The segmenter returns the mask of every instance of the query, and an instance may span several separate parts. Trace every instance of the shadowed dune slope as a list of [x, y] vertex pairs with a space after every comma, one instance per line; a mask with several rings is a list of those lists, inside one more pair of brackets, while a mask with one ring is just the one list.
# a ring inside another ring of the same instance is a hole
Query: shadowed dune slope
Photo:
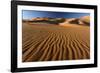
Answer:
[[68, 24], [65, 25], [67, 25], [66, 27], [62, 26], [54, 25], [43, 25], [35, 24], [37, 25], [32, 24], [34, 25], [28, 25], [30, 24], [23, 23], [22, 28], [22, 33], [23, 31], [22, 36], [22, 61], [25, 62], [43, 61], [48, 61], [65, 60], [74, 60], [85, 59], [89, 59], [90, 57], [90, 30], [89, 26], [84, 26], [76, 25], [72, 26]]

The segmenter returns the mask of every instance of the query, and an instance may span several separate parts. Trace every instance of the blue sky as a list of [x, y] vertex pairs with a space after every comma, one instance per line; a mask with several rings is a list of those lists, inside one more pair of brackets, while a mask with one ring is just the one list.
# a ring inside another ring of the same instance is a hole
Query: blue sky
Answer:
[[89, 16], [91, 14], [87, 13], [83, 13], [69, 12], [55, 12], [45, 11], [41, 11], [27, 10], [22, 10], [22, 18], [25, 19], [30, 19], [38, 17], [44, 17], [57, 18], [79, 18], [83, 16], [87, 16], [88, 15]]

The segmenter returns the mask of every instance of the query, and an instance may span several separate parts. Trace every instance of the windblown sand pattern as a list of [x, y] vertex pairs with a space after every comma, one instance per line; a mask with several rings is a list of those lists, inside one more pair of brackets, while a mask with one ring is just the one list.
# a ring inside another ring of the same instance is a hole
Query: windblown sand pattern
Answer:
[[55, 25], [43, 24], [45, 25], [37, 24], [31, 24], [23, 23], [22, 28], [22, 61], [25, 62], [43, 61], [49, 61], [66, 60], [74, 60], [85, 59], [89, 59], [90, 57], [90, 28], [89, 26], [73, 25], [75, 26], [68, 24], [66, 24], [66, 26]]

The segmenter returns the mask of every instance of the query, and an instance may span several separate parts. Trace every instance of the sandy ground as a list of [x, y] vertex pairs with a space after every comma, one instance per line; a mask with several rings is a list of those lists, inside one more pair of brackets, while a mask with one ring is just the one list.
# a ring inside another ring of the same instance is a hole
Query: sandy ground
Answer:
[[89, 59], [90, 57], [90, 28], [89, 26], [85, 26], [75, 25], [66, 24], [66, 26], [52, 25], [42, 25], [36, 24], [31, 25], [29, 24], [23, 23], [22, 28], [22, 58], [23, 62], [27, 62], [42, 61], [47, 61], [64, 60], [74, 60], [85, 59]]

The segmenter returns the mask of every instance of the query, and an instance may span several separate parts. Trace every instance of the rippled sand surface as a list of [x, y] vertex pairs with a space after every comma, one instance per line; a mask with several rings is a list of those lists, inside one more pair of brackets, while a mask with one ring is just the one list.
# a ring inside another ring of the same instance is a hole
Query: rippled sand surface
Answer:
[[23, 62], [27, 62], [42, 61], [49, 61], [66, 60], [74, 60], [85, 59], [89, 59], [90, 57], [90, 28], [89, 26], [73, 25], [75, 26], [68, 24], [66, 24], [66, 26], [53, 25], [47, 24], [49, 25], [45, 24], [31, 24], [23, 23], [22, 28], [22, 58]]

